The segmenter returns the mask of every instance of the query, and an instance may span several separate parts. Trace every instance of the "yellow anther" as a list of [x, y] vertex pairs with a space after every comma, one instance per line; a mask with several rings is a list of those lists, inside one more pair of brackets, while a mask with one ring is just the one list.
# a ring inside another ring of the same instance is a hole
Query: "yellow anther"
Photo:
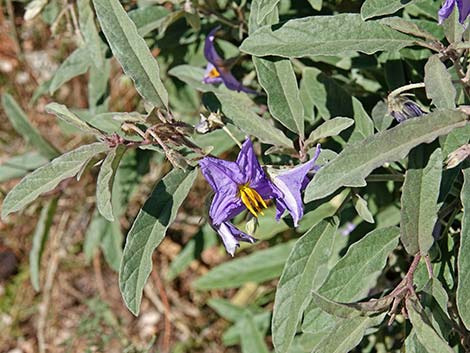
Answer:
[[248, 183], [243, 185], [239, 186], [239, 191], [240, 197], [243, 203], [250, 212], [256, 217], [258, 217], [258, 214], [264, 215], [261, 207], [268, 208], [265, 202], [258, 192], [250, 187]]
[[218, 70], [214, 67], [215, 68], [212, 68], [210, 72], [208, 74], [209, 78], [216, 78], [220, 76], [220, 74]]

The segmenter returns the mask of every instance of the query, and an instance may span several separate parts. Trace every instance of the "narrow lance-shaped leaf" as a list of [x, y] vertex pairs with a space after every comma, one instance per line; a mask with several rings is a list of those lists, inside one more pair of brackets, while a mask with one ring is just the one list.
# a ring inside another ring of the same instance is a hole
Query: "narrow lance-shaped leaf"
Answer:
[[401, 202], [401, 241], [409, 254], [414, 255], [420, 252], [424, 257], [427, 253], [435, 240], [432, 233], [437, 219], [439, 189], [442, 173], [442, 154], [440, 149], [436, 149], [430, 156], [428, 146], [421, 145], [412, 150], [409, 156], [408, 169], [406, 173], [403, 188]]
[[58, 157], [45, 166], [41, 167], [21, 180], [8, 194], [3, 202], [2, 215], [3, 220], [9, 214], [20, 210], [36, 199], [40, 195], [53, 189], [63, 180], [72, 177], [77, 174], [86, 163], [97, 154], [104, 152], [109, 148], [106, 144], [100, 143], [93, 143], [93, 144], [82, 146], [76, 149]]
[[45, 157], [36, 152], [28, 152], [21, 155], [15, 156], [3, 162], [0, 166], [0, 183], [16, 178], [21, 177], [25, 175], [33, 170], [38, 168], [48, 163], [50, 161]]
[[270, 60], [254, 57], [253, 59], [260, 83], [267, 93], [269, 110], [275, 119], [292, 131], [303, 137], [304, 133], [304, 114], [302, 102], [301, 102], [295, 74], [291, 62], [286, 59]]
[[263, 339], [263, 335], [261, 333], [258, 329], [253, 316], [250, 312], [246, 312], [240, 326], [242, 328], [240, 333], [241, 339], [241, 345], [242, 353], [254, 353], [252, 352], [261, 353], [270, 353]]
[[441, 61], [438, 55], [432, 55], [429, 59], [425, 66], [425, 74], [424, 81], [428, 98], [432, 99], [432, 103], [438, 108], [448, 108], [450, 109], [455, 108], [456, 90], [452, 83], [452, 78], [445, 65]]
[[11, 95], [5, 93], [2, 96], [2, 105], [6, 114], [16, 131], [20, 134], [39, 151], [42, 156], [49, 158], [54, 158], [59, 154], [58, 150], [47, 141], [42, 136], [30, 123], [25, 113]]
[[114, 221], [113, 209], [111, 200], [113, 187], [114, 177], [120, 162], [120, 161], [126, 150], [125, 146], [118, 146], [115, 148], [111, 149], [102, 164], [98, 176], [96, 190], [96, 199], [97, 207], [102, 216], [109, 221]]
[[128, 234], [120, 267], [119, 278], [120, 291], [127, 306], [134, 315], [138, 315], [142, 296], [142, 292], [152, 268], [152, 256], [153, 252], [163, 239], [168, 228], [174, 220], [180, 207], [187, 195], [197, 175], [197, 170], [188, 172], [176, 169], [165, 176], [157, 185], [138, 214]]
[[406, 306], [409, 316], [409, 318], [413, 327], [418, 340], [425, 348], [430, 353], [452, 353], [454, 351], [448, 344], [435, 330], [431, 325], [422, 308], [418, 302], [411, 298], [406, 298]]
[[228, 91], [214, 93], [220, 102], [221, 106], [220, 108], [226, 117], [232, 120], [233, 124], [249, 135], [257, 137], [263, 142], [275, 145], [282, 145], [288, 147], [293, 147], [292, 141], [285, 136], [282, 131], [276, 128], [267, 121], [256, 114], [250, 107], [253, 103], [244, 92], [239, 93], [226, 90]]
[[455, 128], [462, 127], [466, 124], [467, 116], [459, 111], [441, 110], [423, 116], [406, 121], [393, 128], [371, 136], [360, 142], [347, 147], [332, 162], [321, 168], [307, 187], [305, 197], [307, 202], [328, 196], [342, 186], [360, 187], [366, 185], [365, 179], [372, 171], [385, 163], [399, 160], [405, 157], [412, 148], [423, 143], [430, 143], [439, 136], [447, 134]]
[[253, 254], [224, 263], [216, 267], [195, 281], [193, 285], [196, 289], [205, 290], [216, 289], [233, 288], [238, 287], [247, 282], [254, 282], [258, 283], [272, 279], [280, 276], [285, 263], [291, 251], [295, 241], [292, 241], [266, 249], [254, 252]]
[[49, 93], [52, 95], [65, 83], [73, 78], [83, 74], [87, 72], [91, 65], [92, 58], [90, 56], [89, 49], [86, 47], [82, 47], [77, 49], [65, 59], [55, 73], [49, 86]]
[[101, 136], [101, 132], [87, 124], [87, 123], [79, 118], [73, 113], [64, 105], [56, 103], [49, 103], [45, 108], [48, 113], [53, 114], [67, 123], [72, 125], [76, 127], [85, 132], [97, 135], [97, 136]]
[[80, 30], [84, 38], [86, 44], [86, 48], [89, 53], [89, 59], [94, 60], [94, 65], [98, 68], [103, 68], [105, 59], [102, 48], [102, 42], [100, 38], [96, 27], [95, 20], [95, 16], [93, 11], [90, 5], [91, 0], [78, 0], [77, 5], [79, 17], [79, 24]]
[[39, 278], [40, 266], [42, 256], [45, 244], [48, 238], [50, 229], [52, 224], [53, 217], [57, 208], [58, 198], [51, 199], [42, 210], [33, 235], [33, 241], [31, 250], [29, 255], [30, 265], [29, 263], [32, 287], [37, 291], [40, 291], [40, 282]]
[[394, 30], [376, 21], [370, 21], [364, 22], [359, 14], [341, 14], [333, 16], [317, 16], [291, 20], [275, 30], [269, 26], [262, 27], [250, 35], [242, 44], [239, 50], [255, 56], [264, 56], [271, 55], [292, 58], [309, 56], [328, 55], [341, 56], [356, 51], [372, 54], [378, 51], [395, 51], [407, 46], [415, 45], [416, 40], [412, 37]]
[[262, 24], [264, 21], [267, 15], [269, 15], [276, 7], [280, 1], [281, 0], [254, 0], [252, 6], [256, 7], [256, 9], [252, 9], [257, 13], [256, 22], [258, 24]]
[[139, 34], [135, 25], [128, 16], [118, 0], [93, 0], [96, 12], [102, 29], [115, 56], [123, 68], [125, 73], [133, 79], [137, 90], [144, 99], [155, 106], [168, 106], [168, 94], [160, 78], [159, 67], [157, 62], [151, 53], [145, 41]]
[[328, 220], [324, 220], [312, 228], [297, 241], [289, 256], [285, 266], [277, 288], [274, 306], [272, 325], [273, 339], [273, 343], [278, 353], [283, 353], [288, 351], [295, 335], [298, 323], [307, 304], [309, 303], [311, 290], [317, 289], [321, 284], [320, 277], [327, 269], [328, 259], [331, 253], [334, 240], [334, 235], [338, 226], [338, 219], [332, 221]]
[[396, 247], [398, 243], [399, 231], [397, 227], [378, 228], [369, 233], [359, 241], [353, 244], [348, 250], [345, 256], [340, 259], [330, 272], [326, 280], [317, 292], [329, 299], [341, 302], [351, 302], [363, 298], [368, 292], [370, 287], [374, 285], [376, 280], [385, 264], [389, 255]]
[[[317, 292], [323, 297], [332, 301], [344, 303], [349, 303], [354, 302], [365, 297], [376, 284], [377, 279], [386, 263], [388, 257], [398, 244], [399, 230], [397, 227], [378, 228], [369, 233], [359, 241], [353, 244], [344, 255], [329, 272], [328, 276]], [[304, 314], [304, 320], [302, 326], [303, 331], [318, 334], [323, 334], [325, 325], [336, 325], [334, 317], [326, 313], [317, 306], [315, 301], [311, 301]], [[331, 329], [326, 332], [331, 332]]]
[[467, 329], [470, 329], [470, 298], [468, 294], [470, 289], [470, 210], [470, 167], [467, 166], [463, 171], [464, 181], [461, 193], [461, 199], [463, 207], [462, 226], [460, 238], [460, 245], [458, 255], [458, 276], [457, 299], [457, 307], [462, 321]]
[[361, 8], [361, 15], [364, 20], [375, 17], [387, 15], [392, 14], [404, 7], [410, 4], [417, 2], [419, 0], [366, 0], [363, 4]]
[[368, 328], [379, 325], [383, 321], [384, 315], [379, 315], [374, 317], [360, 316], [349, 319], [340, 320], [324, 339], [315, 348], [314, 352], [331, 353], [348, 353], [359, 344]]
[[349, 127], [354, 124], [354, 120], [349, 118], [337, 117], [326, 121], [323, 123], [314, 130], [313, 130], [308, 138], [305, 142], [306, 145], [312, 145], [321, 139], [328, 137], [337, 135]]

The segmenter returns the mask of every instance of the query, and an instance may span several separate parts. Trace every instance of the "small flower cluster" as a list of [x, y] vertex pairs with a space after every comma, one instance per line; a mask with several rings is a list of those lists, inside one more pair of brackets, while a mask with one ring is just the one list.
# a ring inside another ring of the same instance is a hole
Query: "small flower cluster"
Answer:
[[315, 163], [320, 153], [320, 146], [318, 145], [313, 158], [309, 161], [286, 171], [281, 172], [272, 178], [266, 173], [259, 163], [255, 154], [251, 140], [247, 139], [242, 146], [241, 150], [235, 162], [232, 162], [209, 156], [205, 157], [199, 161], [202, 173], [215, 193], [209, 211], [209, 222], [221, 238], [228, 253], [233, 256], [240, 241], [254, 243], [256, 239], [238, 229], [231, 223], [232, 219], [246, 209], [255, 217], [263, 213], [263, 209], [268, 208], [267, 203], [272, 199], [276, 204], [276, 217], [278, 221], [286, 210], [291, 214], [295, 227], [303, 216], [303, 206], [301, 193], [308, 183], [309, 179], [308, 175], [310, 171], [316, 171], [319, 167]]

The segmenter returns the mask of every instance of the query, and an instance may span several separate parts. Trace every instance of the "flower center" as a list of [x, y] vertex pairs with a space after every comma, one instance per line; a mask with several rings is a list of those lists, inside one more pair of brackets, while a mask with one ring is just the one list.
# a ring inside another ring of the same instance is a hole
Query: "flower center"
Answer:
[[214, 67], [214, 69], [213, 67], [209, 73], [208, 72], [208, 77], [211, 78], [216, 78], [220, 76], [220, 74], [218, 70]]
[[243, 203], [250, 212], [256, 217], [258, 217], [258, 214], [264, 215], [262, 208], [268, 208], [265, 202], [258, 192], [250, 187], [249, 183], [239, 186], [239, 195]]

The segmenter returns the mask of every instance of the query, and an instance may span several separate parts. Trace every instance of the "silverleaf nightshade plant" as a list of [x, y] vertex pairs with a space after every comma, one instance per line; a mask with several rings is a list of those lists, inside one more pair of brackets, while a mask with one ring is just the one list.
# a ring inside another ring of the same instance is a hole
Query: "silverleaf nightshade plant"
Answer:
[[320, 154], [320, 145], [317, 146], [314, 157], [310, 161], [278, 174], [271, 179], [257, 160], [251, 140], [248, 138], [243, 144], [239, 154], [235, 162], [227, 161], [209, 156], [199, 161], [201, 171], [215, 193], [209, 211], [209, 222], [221, 238], [228, 253], [233, 256], [240, 241], [254, 243], [256, 239], [236, 228], [230, 221], [244, 210], [248, 210], [256, 218], [259, 214], [263, 215], [263, 209], [267, 208], [268, 200], [274, 200], [276, 204], [276, 219], [279, 220], [286, 210], [290, 213], [296, 227], [303, 214], [303, 207], [301, 192], [306, 186], [309, 180], [308, 176], [309, 172], [318, 170], [318, 166], [314, 165]]
[[257, 92], [242, 85], [243, 84], [236, 79], [230, 71], [232, 65], [231, 61], [222, 59], [216, 50], [214, 42], [215, 40], [215, 35], [220, 28], [221, 27], [216, 27], [207, 35], [204, 48], [204, 55], [208, 62], [203, 79], [203, 83], [210, 84], [224, 84], [228, 89], [240, 92], [241, 91], [252, 94], [256, 94]]

